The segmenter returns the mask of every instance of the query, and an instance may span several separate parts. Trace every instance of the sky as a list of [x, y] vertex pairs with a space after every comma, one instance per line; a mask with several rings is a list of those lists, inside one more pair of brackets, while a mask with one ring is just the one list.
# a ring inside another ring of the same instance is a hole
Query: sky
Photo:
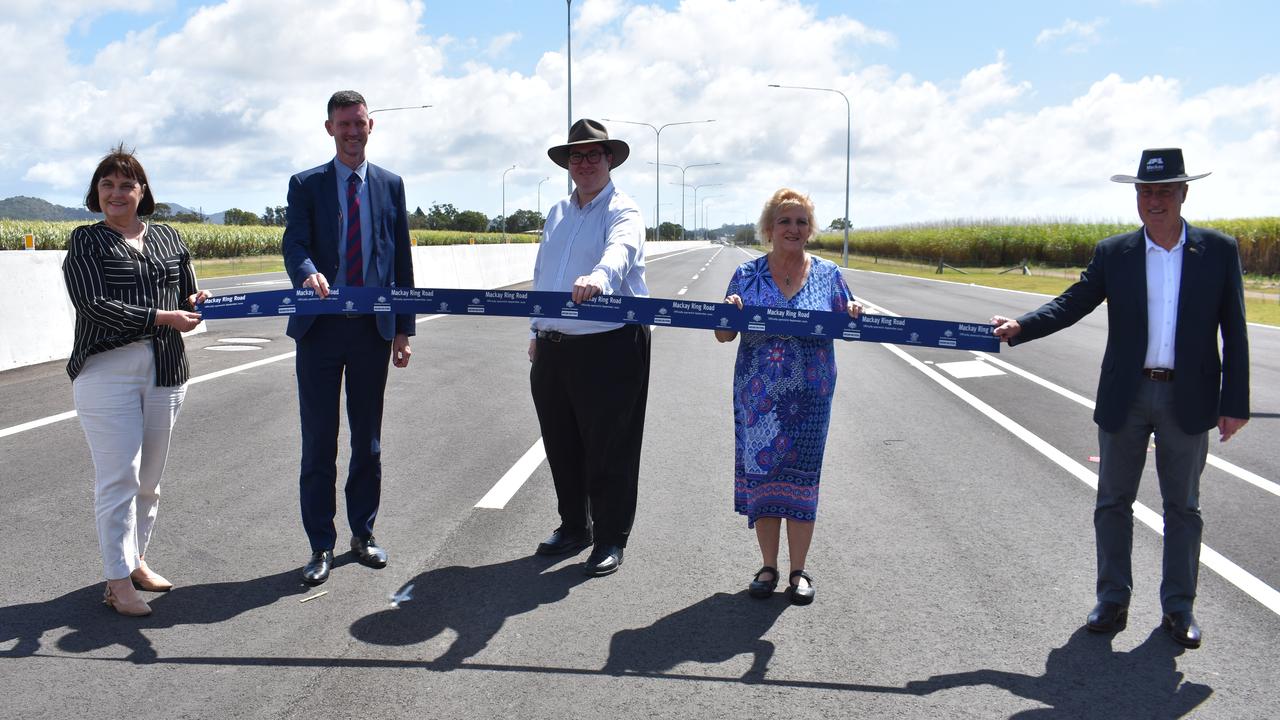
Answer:
[[[432, 107], [376, 113], [367, 157], [404, 177], [410, 209], [442, 203], [495, 216], [517, 209], [545, 210], [567, 193], [567, 176], [545, 154], [568, 135], [566, 9], [572, 14], [572, 115], [599, 119], [632, 149], [628, 161], [612, 172], [616, 187], [637, 199], [650, 226], [655, 216], [692, 227], [754, 221], [764, 201], [779, 187], [794, 187], [814, 199], [820, 226], [844, 216], [847, 130], [851, 128], [849, 215], [854, 228], [979, 219], [1137, 221], [1132, 188], [1108, 182], [1111, 174], [1135, 174], [1143, 147], [1182, 147], [1189, 173], [1213, 172], [1193, 185], [1183, 212], [1190, 220], [1280, 215], [1280, 59], [1272, 32], [1280, 23], [1280, 2], [1222, 0], [1078, 0], [1067, 4], [1018, 0], [682, 0], [452, 0], [368, 0], [359, 3], [322, 0], [0, 0], [1, 93], [11, 99], [0, 147], [0, 197], [28, 195], [79, 207], [96, 162], [117, 142], [136, 149], [158, 200], [213, 212], [284, 205], [289, 176], [332, 159], [335, 147], [323, 127], [326, 100], [335, 89], [358, 89], [373, 109], [428, 105]], [[769, 84], [831, 88], [833, 92], [769, 88]]]

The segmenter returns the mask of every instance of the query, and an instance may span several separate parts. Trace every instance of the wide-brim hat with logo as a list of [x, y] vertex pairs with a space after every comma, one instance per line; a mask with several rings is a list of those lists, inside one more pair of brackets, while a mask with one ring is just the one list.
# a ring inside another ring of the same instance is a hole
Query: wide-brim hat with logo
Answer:
[[609, 138], [606, 128], [598, 121], [587, 119], [580, 119], [573, 124], [569, 131], [567, 143], [550, 148], [547, 152], [550, 159], [559, 166], [567, 169], [569, 153], [573, 147], [597, 143], [607, 145], [612, 155], [611, 169], [619, 166], [629, 157], [629, 146], [623, 141]]
[[1205, 177], [1212, 172], [1189, 176], [1186, 172], [1181, 148], [1164, 148], [1160, 149], [1147, 149], [1142, 152], [1137, 176], [1121, 175], [1114, 175], [1110, 178], [1112, 182], [1137, 184], [1153, 184], [1187, 182]]

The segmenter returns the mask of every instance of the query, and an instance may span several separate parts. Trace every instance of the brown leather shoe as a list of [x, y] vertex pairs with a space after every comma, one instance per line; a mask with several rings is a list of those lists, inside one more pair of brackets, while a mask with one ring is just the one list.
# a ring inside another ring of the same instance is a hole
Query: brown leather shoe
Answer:
[[140, 566], [131, 573], [130, 578], [134, 587], [139, 590], [154, 592], [168, 592], [173, 589], [173, 584], [162, 576], [150, 569], [144, 560], [140, 558]]
[[115, 580], [108, 580], [103, 602], [121, 615], [136, 617], [146, 616], [152, 613], [150, 606], [137, 594], [137, 590], [133, 588], [129, 578], [123, 578]]

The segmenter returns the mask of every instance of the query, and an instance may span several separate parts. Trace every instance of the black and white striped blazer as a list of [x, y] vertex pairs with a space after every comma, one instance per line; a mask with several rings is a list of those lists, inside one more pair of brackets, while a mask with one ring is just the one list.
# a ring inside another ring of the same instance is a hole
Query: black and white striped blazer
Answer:
[[121, 347], [139, 340], [150, 339], [156, 363], [156, 385], [170, 387], [187, 382], [189, 370], [181, 334], [173, 327], [156, 325], [157, 310], [195, 310], [186, 301], [197, 289], [189, 252], [176, 230], [164, 224], [148, 224], [145, 231], [142, 254], [130, 246], [119, 232], [100, 222], [96, 224], [77, 227], [70, 236], [67, 255], [62, 266], [66, 286], [76, 313], [74, 345], [66, 370], [73, 381], [90, 355]]

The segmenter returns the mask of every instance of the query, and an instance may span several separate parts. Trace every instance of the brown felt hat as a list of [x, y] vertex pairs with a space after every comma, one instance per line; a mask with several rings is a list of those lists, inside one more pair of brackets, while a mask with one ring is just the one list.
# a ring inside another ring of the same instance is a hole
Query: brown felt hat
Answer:
[[567, 143], [550, 148], [547, 152], [550, 159], [559, 166], [567, 169], [569, 153], [574, 146], [599, 143], [607, 146], [612, 155], [611, 169], [619, 166], [629, 157], [629, 146], [623, 141], [609, 138], [606, 128], [598, 121], [587, 119], [580, 119], [573, 124], [569, 131]]

